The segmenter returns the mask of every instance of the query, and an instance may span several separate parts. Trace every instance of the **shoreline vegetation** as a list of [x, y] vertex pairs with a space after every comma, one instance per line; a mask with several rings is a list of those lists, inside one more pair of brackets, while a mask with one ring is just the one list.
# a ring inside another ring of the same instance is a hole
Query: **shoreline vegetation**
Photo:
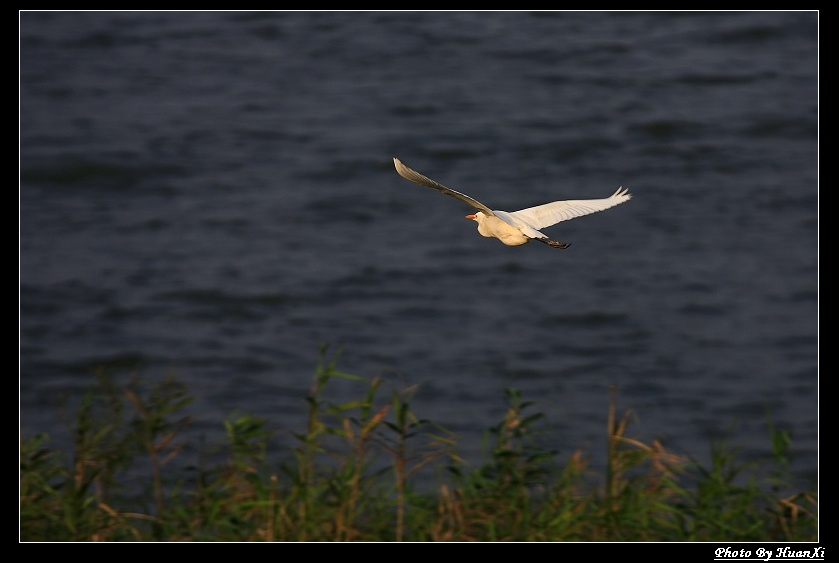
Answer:
[[[235, 414], [223, 422], [226, 440], [203, 453], [200, 464], [179, 465], [192, 397], [173, 376], [151, 385], [135, 377], [122, 387], [104, 374], [87, 394], [75, 414], [72, 452], [50, 449], [48, 435], [20, 438], [20, 542], [144, 541], [211, 542], [439, 541], [694, 542], [818, 542], [818, 502], [816, 486], [799, 491], [789, 480], [790, 433], [768, 426], [773, 455], [765, 461], [744, 463], [736, 450], [722, 443], [711, 445], [711, 461], [706, 467], [684, 455], [669, 451], [657, 440], [647, 443], [629, 437], [629, 414], [618, 416], [613, 394], [608, 413], [607, 461], [603, 475], [589, 469], [584, 452], [575, 451], [563, 466], [556, 461], [556, 452], [539, 445], [543, 416], [514, 389], [506, 389], [506, 414], [488, 430], [487, 460], [470, 467], [457, 455], [456, 436], [411, 410], [416, 385], [385, 390], [382, 379], [357, 377], [337, 370], [338, 355], [323, 347], [307, 398], [308, 416], [281, 464], [267, 461], [274, 434], [263, 418]], [[337, 405], [326, 398], [329, 382], [337, 378], [359, 386], [359, 399]]]

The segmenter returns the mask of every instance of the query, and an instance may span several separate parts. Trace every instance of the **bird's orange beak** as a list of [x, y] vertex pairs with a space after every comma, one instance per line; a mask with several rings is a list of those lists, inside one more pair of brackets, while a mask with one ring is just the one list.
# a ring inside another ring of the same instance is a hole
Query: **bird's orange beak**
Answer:
[[466, 215], [465, 218], [474, 220], [476, 219], [476, 215], [474, 214], [468, 214], [470, 215]]

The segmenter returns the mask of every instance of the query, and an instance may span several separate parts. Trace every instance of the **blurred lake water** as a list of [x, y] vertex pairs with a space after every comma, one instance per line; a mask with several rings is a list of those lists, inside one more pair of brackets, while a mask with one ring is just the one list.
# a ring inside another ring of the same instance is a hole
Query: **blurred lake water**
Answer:
[[[195, 432], [221, 433], [221, 420], [235, 410], [264, 416], [283, 433], [303, 429], [308, 390], [322, 344], [341, 349], [340, 370], [418, 387], [414, 410], [458, 433], [461, 454], [479, 460], [485, 429], [503, 419], [505, 388], [517, 388], [546, 418], [549, 440], [562, 460], [579, 447], [603, 461], [610, 388], [617, 388], [618, 408], [638, 415], [629, 432], [705, 461], [715, 440], [726, 439], [754, 458], [772, 451], [766, 419], [792, 433], [794, 473], [814, 482], [818, 466], [818, 12], [20, 12], [20, 419], [22, 434], [67, 432], [60, 405], [79, 398], [100, 368], [154, 379], [173, 372], [193, 392]], [[622, 185], [634, 194], [630, 203], [545, 230], [572, 247], [561, 251], [536, 243], [512, 249], [478, 235], [462, 203], [401, 179], [393, 170], [392, 157], [497, 209], [514, 210], [554, 200], [607, 197]], [[340, 384], [336, 400], [361, 398], [358, 386]]]

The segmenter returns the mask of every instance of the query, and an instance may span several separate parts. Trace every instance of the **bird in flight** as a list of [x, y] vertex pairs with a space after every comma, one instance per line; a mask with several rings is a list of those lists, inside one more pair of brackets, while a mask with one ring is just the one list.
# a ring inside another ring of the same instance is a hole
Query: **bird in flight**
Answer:
[[539, 230], [563, 221], [605, 210], [629, 200], [631, 196], [627, 189], [619, 188], [609, 198], [598, 199], [557, 201], [512, 212], [493, 210], [482, 203], [464, 194], [446, 187], [406, 166], [395, 156], [393, 160], [397, 173], [408, 181], [438, 190], [442, 193], [460, 200], [475, 208], [477, 212], [464, 216], [477, 222], [477, 231], [484, 237], [497, 238], [504, 244], [510, 246], [519, 246], [535, 240], [560, 249], [568, 248], [571, 244], [552, 240]]

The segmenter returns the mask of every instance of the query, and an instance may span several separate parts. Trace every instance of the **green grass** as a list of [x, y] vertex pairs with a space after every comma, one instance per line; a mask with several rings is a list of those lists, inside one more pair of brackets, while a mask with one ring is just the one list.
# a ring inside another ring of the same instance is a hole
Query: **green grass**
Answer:
[[[714, 443], [709, 467], [667, 449], [658, 442], [644, 443], [627, 436], [629, 415], [617, 416], [614, 397], [608, 411], [607, 465], [603, 476], [589, 469], [584, 452], [577, 451], [561, 466], [555, 453], [539, 444], [545, 430], [543, 417], [515, 389], [506, 389], [506, 413], [488, 432], [486, 460], [472, 468], [458, 456], [456, 436], [433, 422], [419, 418], [411, 406], [415, 386], [385, 390], [382, 379], [357, 377], [336, 370], [337, 357], [323, 350], [307, 399], [308, 415], [282, 463], [269, 462], [275, 436], [263, 418], [236, 414], [223, 422], [226, 440], [201, 452], [202, 463], [181, 465], [191, 396], [173, 377], [151, 385], [135, 378], [122, 387], [106, 376], [86, 396], [75, 415], [72, 452], [50, 449], [47, 435], [21, 439], [20, 540], [26, 541], [778, 541], [818, 541], [817, 498], [815, 490], [796, 491], [788, 480], [790, 436], [768, 424], [773, 456], [759, 463], [739, 462], [737, 449]], [[359, 386], [358, 399], [338, 405], [327, 399], [328, 384], [337, 377]]]

